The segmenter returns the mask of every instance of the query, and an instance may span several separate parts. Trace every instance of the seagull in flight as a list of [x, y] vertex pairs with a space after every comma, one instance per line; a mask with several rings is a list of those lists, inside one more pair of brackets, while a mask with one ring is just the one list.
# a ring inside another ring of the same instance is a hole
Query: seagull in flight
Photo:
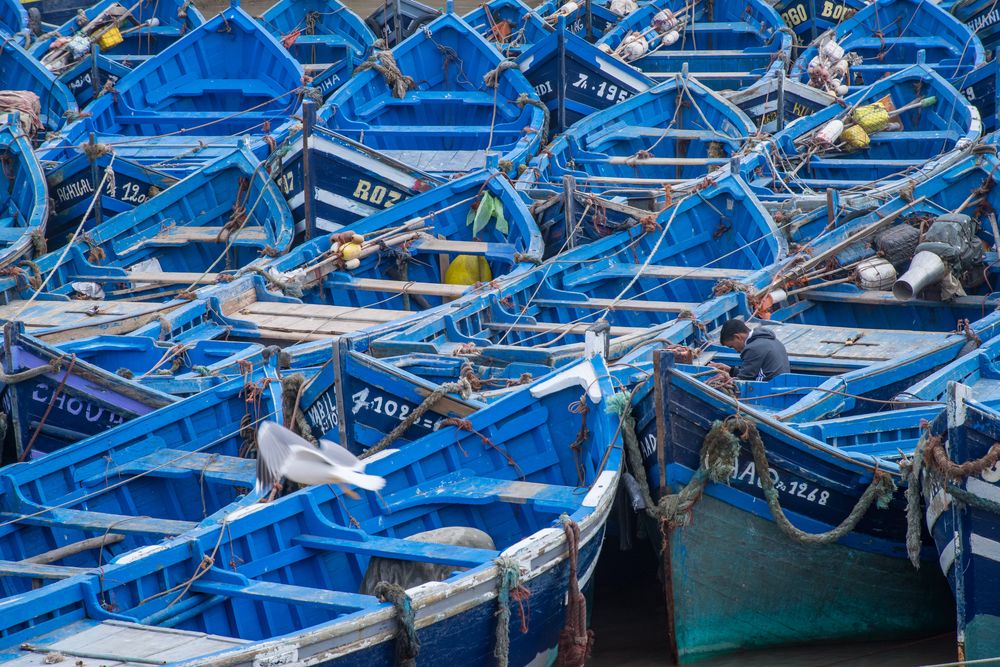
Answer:
[[257, 436], [258, 449], [256, 478], [256, 491], [262, 495], [270, 487], [270, 494], [260, 502], [270, 502], [282, 488], [282, 478], [303, 485], [337, 484], [345, 493], [354, 498], [359, 497], [349, 486], [375, 491], [382, 489], [385, 484], [384, 478], [364, 473], [365, 463], [339, 445], [327, 440], [320, 440], [319, 447], [313, 445], [297, 434], [281, 425], [274, 422], [265, 421], [259, 426]]

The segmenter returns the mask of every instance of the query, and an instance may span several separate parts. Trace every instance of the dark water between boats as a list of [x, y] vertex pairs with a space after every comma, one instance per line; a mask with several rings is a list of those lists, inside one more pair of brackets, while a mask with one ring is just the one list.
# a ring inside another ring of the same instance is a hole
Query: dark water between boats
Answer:
[[[647, 544], [641, 542], [631, 552], [620, 552], [609, 538], [596, 573], [592, 622], [596, 639], [594, 655], [588, 665], [595, 667], [663, 667], [671, 665], [666, 633], [667, 621], [662, 589], [656, 574], [656, 562]], [[955, 659], [955, 636], [951, 634], [908, 641], [857, 643], [836, 643], [820, 646], [814, 645], [745, 653], [697, 663], [701, 667], [906, 667], [949, 662]], [[384, 3], [379, 0], [347, 0], [346, 4], [363, 17]], [[274, 0], [243, 0], [241, 4], [251, 15], [258, 15], [272, 4]], [[203, 0], [197, 3], [207, 16], [228, 5], [228, 0]], [[467, 11], [479, 4], [468, 0], [455, 0], [456, 11]], [[424, 0], [425, 4], [435, 5], [434, 0]]]

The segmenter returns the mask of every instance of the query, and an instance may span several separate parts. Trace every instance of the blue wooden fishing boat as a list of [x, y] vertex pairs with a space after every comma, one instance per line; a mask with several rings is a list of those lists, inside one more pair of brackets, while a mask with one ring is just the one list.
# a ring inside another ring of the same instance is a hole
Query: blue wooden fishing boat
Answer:
[[[652, 213], [668, 206], [674, 188], [696, 187], [700, 181], [728, 164], [730, 158], [741, 151], [756, 131], [752, 123], [739, 109], [694, 79], [678, 77], [661, 83], [648, 91], [585, 118], [555, 140], [520, 177], [517, 186], [543, 201], [535, 208], [546, 237], [547, 256], [555, 253], [567, 239], [566, 230], [577, 226], [571, 245], [579, 240], [604, 236], [623, 215], [615, 210], [623, 204]], [[586, 211], [585, 220], [576, 223], [577, 211]]]
[[114, 0], [102, 0], [44, 35], [31, 45], [30, 52], [72, 91], [81, 107], [114, 87], [115, 83], [132, 68], [158, 54], [185, 34], [203, 23], [204, 19], [196, 7], [178, 0], [159, 2], [142, 0], [127, 8]]
[[29, 332], [53, 343], [97, 334], [128, 333], [179, 306], [201, 285], [234, 278], [237, 271], [289, 247], [293, 233], [292, 218], [278, 188], [262, 169], [260, 162], [244, 147], [220, 159], [151, 200], [87, 232], [82, 232], [73, 244], [40, 258], [30, 274], [7, 277], [0, 284], [7, 301], [0, 319], [24, 321]]
[[[8, 91], [3, 100], [6, 110], [16, 110], [22, 113], [27, 133], [33, 141], [43, 141], [48, 133], [60, 130], [68, 119], [76, 118], [78, 107], [70, 91], [42, 65], [13, 40], [6, 40], [0, 48], [0, 90]], [[26, 91], [38, 96], [38, 109], [23, 95], [10, 95], [19, 91]]]
[[[987, 218], [991, 209], [994, 159], [980, 156], [940, 174], [869, 215], [846, 216], [833, 231], [818, 237], [800, 258], [786, 262], [784, 280], [761, 272], [747, 283], [765, 287], [763, 292], [750, 288], [745, 312], [741, 293], [728, 295], [695, 311], [697, 318], [714, 322], [759, 316], [787, 348], [793, 371], [764, 382], [719, 383], [696, 366], [678, 366], [658, 375], [662, 399], [656, 433], [639, 433], [648, 472], [661, 494], [679, 490], [699, 467], [700, 447], [715, 424], [727, 423], [740, 442], [740, 452], [727, 478], [730, 486], [708, 485], [691, 521], [674, 515], [664, 564], [672, 573], [667, 602], [673, 606], [673, 640], [681, 658], [768, 644], [857, 635], [860, 629], [877, 637], [929, 631], [947, 616], [947, 604], [918, 605], [916, 594], [939, 595], [932, 580], [909, 569], [905, 545], [905, 519], [899, 514], [865, 508], [858, 523], [817, 541], [771, 518], [777, 511], [759, 485], [763, 455], [768, 459], [777, 499], [793, 526], [810, 534], [834, 528], [857, 505], [875, 470], [892, 474], [901, 451], [912, 451], [919, 422], [929, 411], [908, 409], [882, 416], [884, 406], [903, 407], [941, 400], [941, 384], [965, 375], [963, 352], [997, 336], [999, 317], [984, 308], [996, 300], [988, 284], [946, 301], [934, 300], [937, 278], [913, 279], [911, 257], [927, 246], [895, 247], [880, 234], [895, 223], [895, 232], [915, 223], [924, 226], [923, 241], [933, 242], [938, 221], [954, 221], [965, 211], [981, 218], [977, 234], [965, 244], [981, 250], [972, 274], [986, 269], [982, 244], [996, 245]], [[810, 581], [809, 590], [823, 590], [823, 596], [798, 595], [796, 622], [774, 614], [775, 571], [771, 563], [742, 562], [740, 580], [753, 583], [740, 591], [738, 622], [721, 622], [722, 609], [732, 610], [732, 595], [712, 596], [717, 574], [712, 563], [728, 562], [737, 553], [762, 552], [762, 547], [788, 554], [788, 569], [780, 569], [785, 584]], [[880, 288], [865, 283], [871, 276], [849, 275], [874, 260], [911, 266], [898, 282], [892, 276]], [[737, 356], [726, 348], [709, 347], [695, 356], [734, 365]], [[884, 584], [893, 580], [893, 593], [908, 585], [902, 600], [886, 600]], [[912, 296], [894, 296], [888, 289], [910, 280]], [[754, 434], [760, 434], [759, 452], [750, 452]], [[673, 366], [673, 354], [660, 360], [661, 366]], [[723, 313], [730, 298], [739, 309]], [[808, 609], [809, 624], [802, 624], [802, 609]], [[965, 268], [960, 260], [954, 259], [957, 273]], [[916, 558], [928, 560], [927, 546]], [[667, 341], [687, 343], [668, 334]]]
[[977, 361], [981, 364], [980, 379], [972, 387], [958, 381], [949, 386], [947, 410], [940, 413], [923, 436], [923, 492], [926, 505], [926, 523], [933, 535], [939, 554], [940, 569], [948, 579], [956, 600], [957, 656], [960, 661], [991, 660], [1000, 653], [997, 630], [1000, 625], [1000, 615], [993, 592], [1000, 574], [996, 506], [998, 495], [997, 487], [996, 442], [1000, 437], [999, 416], [995, 400], [990, 406], [986, 399], [995, 398], [991, 385], [995, 383], [995, 355], [982, 354]]
[[[117, 215], [131, 210], [177, 182], [178, 178], [149, 167], [109, 154], [94, 156], [81, 152], [56, 168], [46, 162], [46, 177], [52, 208], [45, 235], [52, 249], [64, 246], [82, 221], [89, 228]], [[103, 179], [110, 166], [115, 179]]]
[[[582, 360], [553, 377], [515, 392], [468, 418], [469, 431], [450, 425], [393, 453], [370, 458], [366, 470], [387, 480], [381, 495], [352, 499], [332, 487], [318, 486], [267, 504], [238, 509], [178, 539], [116, 559], [102, 571], [80, 575], [1, 603], [3, 659], [26, 658], [30, 651], [75, 653], [103, 652], [178, 665], [249, 665], [267, 659], [351, 665], [390, 663], [399, 650], [433, 664], [448, 660], [460, 642], [464, 659], [477, 664], [499, 657], [513, 665], [552, 660], [571, 651], [582, 661], [589, 645], [584, 597], [579, 590], [590, 582], [616, 489], [621, 463], [617, 418], [606, 410], [614, 391], [602, 360]], [[372, 593], [384, 591], [385, 559], [435, 564], [441, 575], [400, 584], [403, 617]], [[130, 637], [166, 637], [172, 649], [160, 653], [148, 640], [119, 645], [93, 637], [126, 627]], [[204, 478], [215, 487], [215, 470], [225, 471], [220, 491], [238, 477], [236, 462], [222, 455]], [[475, 548], [434, 543], [459, 527], [483, 537]], [[165, 460], [172, 469], [198, 459], [187, 451]], [[101, 585], [116, 604], [111, 611], [96, 603]], [[208, 641], [176, 641], [190, 631], [209, 633]], [[47, 622], [38, 622], [40, 609], [53, 610]], [[189, 587], [175, 588], [202, 568]], [[58, 641], [73, 638], [77, 652]], [[217, 566], [198, 566], [209, 555]], [[161, 579], [151, 588], [153, 571]]]
[[837, 26], [842, 22], [852, 17], [857, 11], [866, 5], [862, 0], [780, 0], [773, 6], [789, 28], [793, 30], [799, 42], [803, 44], [809, 44], [821, 34]]
[[464, 21], [483, 37], [490, 42], [507, 58], [515, 58], [551, 32], [551, 26], [534, 10], [520, 0], [492, 0], [483, 3], [463, 17]]
[[[280, 150], [270, 159], [269, 172], [285, 195], [295, 220], [297, 233], [309, 238], [339, 230], [344, 226], [398, 204], [416, 195], [442, 184], [443, 180], [414, 168], [346, 137], [319, 126], [310, 128], [308, 139], [302, 130], [289, 137], [286, 151]], [[306, 160], [309, 166], [307, 183]]]
[[[731, 430], [737, 450], [730, 450], [730, 470], [718, 473], [723, 484], [709, 483], [688, 515], [671, 516], [663, 555], [672, 643], [681, 661], [753, 647], [818, 640], [923, 636], [946, 629], [952, 614], [945, 585], [933, 567], [934, 550], [925, 543], [919, 556], [925, 566], [916, 571], [906, 557], [903, 485], [897, 463], [865, 452], [871, 446], [835, 447], [782, 423], [706, 385], [685, 372], [671, 368], [672, 353], [664, 353], [657, 382], [663, 399], [657, 413], [664, 444], [663, 492], [675, 492], [690, 482], [699, 465], [702, 445], [713, 428]], [[760, 485], [767, 477], [774, 481], [773, 495], [793, 529], [778, 528]], [[839, 526], [853, 510], [862, 517], [845, 536], [811, 540], [801, 533], [822, 533]], [[764, 458], [755, 459], [750, 447], [759, 434]], [[740, 587], [719, 587], [720, 579], [741, 581]], [[859, 432], [867, 432], [873, 420], [870, 414]]]
[[[423, 28], [419, 34], [390, 51], [377, 51], [363, 71], [330, 97], [318, 112], [320, 124], [413, 167], [439, 176], [463, 173], [483, 168], [487, 151], [499, 155], [510, 173], [536, 153], [546, 132], [544, 107], [528, 82], [517, 69], [500, 65], [504, 61], [496, 49], [460, 18], [448, 12]], [[374, 67], [375, 63], [393, 73], [386, 79]]]
[[[835, 105], [794, 122], [740, 164], [740, 171], [762, 199], [817, 198], [825, 203], [828, 189], [838, 190], [841, 195], [861, 193], [866, 197], [889, 196], [902, 187], [919, 180], [963, 157], [982, 132], [979, 113], [963, 96], [929, 67], [917, 63], [848, 97], [845, 101], [847, 108]], [[865, 121], [867, 130], [855, 121], [870, 112], [878, 115], [874, 122]]]
[[[282, 420], [281, 384], [273, 364], [257, 366], [249, 375], [237, 377], [185, 400], [179, 401], [31, 462], [6, 467], [0, 479], [0, 554], [6, 576], [0, 578], [0, 593], [4, 597], [17, 596], [42, 583], [47, 584], [107, 563], [111, 557], [193, 530], [199, 522], [242, 498], [253, 485], [255, 461], [243, 457], [254, 451], [254, 429], [261, 419]], [[23, 562], [34, 557], [42, 557], [40, 563]]]
[[44, 252], [46, 222], [49, 215], [49, 203], [43, 171], [24, 132], [20, 113], [7, 114], [0, 125], [0, 188], [3, 195], [0, 199], [0, 268], [9, 271], [18, 270], [14, 265]]
[[[69, 248], [55, 251], [37, 261], [39, 271], [48, 276], [44, 291], [54, 306], [64, 299], [117, 300], [163, 300], [201, 285], [203, 274], [212, 274], [214, 280], [226, 279], [250, 264], [285, 252], [291, 246], [294, 226], [284, 198], [261, 164], [244, 145], [133, 209], [80, 234]], [[44, 309], [44, 302], [33, 305]]]
[[[355, 222], [336, 233], [323, 235], [268, 263], [262, 270], [272, 289], [314, 305], [300, 308], [304, 326], [316, 326], [322, 319], [330, 322], [312, 332], [306, 339], [357, 330], [349, 321], [387, 322], [443, 304], [480, 283], [490, 283], [527, 270], [539, 263], [542, 249], [541, 236], [527, 206], [510, 182], [497, 170], [484, 170], [449, 182]], [[333, 317], [333, 311], [310, 323], [309, 313], [320, 314], [323, 304], [341, 312], [343, 317]], [[334, 320], [341, 319], [348, 328], [341, 330]], [[227, 285], [221, 285], [219, 291], [231, 291]]]
[[260, 20], [282, 43], [302, 66], [306, 75], [312, 78], [311, 86], [316, 87], [325, 98], [346, 81], [351, 75], [355, 67], [362, 62], [376, 39], [369, 27], [353, 12], [338, 0], [279, 0], [260, 16]]
[[519, 55], [518, 66], [549, 111], [550, 131], [555, 134], [561, 133], [579, 120], [599, 110], [608, 108], [650, 88], [653, 80], [610, 55], [605, 53], [571, 31], [562, 18], [556, 25], [556, 29], [540, 37]]
[[[785, 255], [785, 245], [771, 219], [737, 176], [729, 176], [658, 215], [657, 227], [625, 229], [568, 252], [529, 273], [489, 291], [467, 295], [462, 301], [395, 328], [346, 336], [339, 345], [339, 365], [332, 374], [319, 373], [306, 391], [312, 402], [304, 402], [307, 417], [320, 435], [329, 423], [329, 405], [341, 405], [337, 420], [342, 444], [365, 448], [385, 436], [401, 419], [384, 413], [389, 400], [409, 414], [420, 408], [427, 416], [407, 426], [401, 437], [412, 439], [429, 431], [437, 419], [461, 414], [482, 399], [476, 391], [465, 397], [458, 385], [463, 378], [477, 384], [497, 374], [506, 380], [523, 381], [523, 373], [536, 378], [540, 369], [563, 365], [585, 353], [588, 339], [604, 330], [615, 358], [663, 336], [663, 329], [676, 318], [683, 317], [712, 295], [716, 282], [725, 277], [733, 279], [770, 265]], [[430, 375], [387, 363], [383, 359], [426, 354], [454, 357], [470, 365], [471, 378], [462, 364], [449, 364], [452, 376]], [[447, 394], [425, 403], [442, 378], [453, 384]]]
[[176, 398], [192, 395], [240, 374], [233, 368], [239, 364], [260, 363], [263, 347], [257, 344], [214, 340], [204, 340], [178, 344], [157, 342], [154, 338], [142, 336], [100, 336], [67, 342], [54, 347], [25, 333], [22, 322], [6, 324], [0, 361], [3, 365], [7, 407], [13, 432], [14, 449], [7, 458], [23, 460], [39, 457], [174, 402]]
[[935, 3], [916, 0], [876, 0], [839, 24], [831, 34], [824, 34], [803, 51], [791, 68], [791, 77], [833, 93], [838, 85], [843, 85], [852, 91], [873, 84], [886, 76], [908, 68], [917, 60], [918, 52], [923, 51], [923, 62], [946, 80], [959, 79], [986, 62], [982, 42], [971, 29]]
[[745, 88], [770, 72], [781, 72], [791, 53], [792, 37], [779, 15], [770, 5], [760, 0], [753, 0], [741, 5], [731, 3], [709, 4], [694, 2], [686, 4], [677, 0], [672, 2], [646, 4], [622, 19], [598, 41], [598, 45], [654, 78], [668, 78], [683, 71], [695, 76], [704, 84], [716, 90]]
[[[116, 83], [117, 95], [105, 95], [90, 105], [89, 115], [66, 129], [62, 136], [42, 148], [41, 159], [53, 162], [53, 168], [64, 166], [84, 149], [90, 158], [107, 153], [177, 177], [185, 176], [220, 156], [227, 154], [246, 136], [258, 157], [265, 157], [285, 137], [292, 123], [290, 116], [300, 108], [302, 68], [270, 34], [240, 8], [236, 0], [232, 6], [188, 33], [152, 59], [146, 61]], [[64, 173], [64, 180], [75, 181], [74, 175]], [[82, 165], [80, 175], [89, 175]]]

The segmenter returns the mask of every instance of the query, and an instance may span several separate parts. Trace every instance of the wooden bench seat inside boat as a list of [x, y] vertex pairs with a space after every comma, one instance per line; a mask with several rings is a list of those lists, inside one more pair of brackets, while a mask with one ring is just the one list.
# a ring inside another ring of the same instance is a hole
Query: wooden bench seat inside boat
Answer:
[[[166, 314], [178, 306], [180, 302], [158, 303], [119, 300], [103, 301], [73, 300], [69, 301], [36, 301], [27, 306], [26, 300], [15, 300], [0, 306], [0, 321], [18, 320], [24, 322], [29, 333], [39, 336], [49, 342], [59, 342], [78, 339], [98, 334], [126, 334], [140, 327], [162, 314]], [[55, 329], [49, 333], [44, 329]]]
[[90, 571], [90, 568], [64, 566], [18, 561], [0, 560], [0, 576], [9, 576], [39, 579], [60, 580]]
[[191, 590], [198, 593], [247, 599], [265, 602], [272, 602], [321, 608], [338, 613], [349, 613], [378, 606], [382, 604], [376, 597], [359, 594], [271, 582], [253, 581], [246, 583], [225, 582], [202, 577], [191, 584]]
[[533, 304], [539, 307], [568, 308], [621, 311], [646, 312], [680, 312], [684, 310], [693, 310], [699, 303], [687, 302], [650, 301], [622, 299], [616, 303], [614, 299], [602, 298], [590, 298], [585, 301], [577, 301], [540, 298], [532, 300]]
[[5, 512], [0, 514], [0, 520], [16, 522], [29, 525], [68, 528], [94, 532], [108, 532], [162, 536], [175, 536], [194, 529], [197, 523], [189, 521], [151, 518], [65, 508], [47, 510], [43, 513], [31, 512], [24, 514]]
[[556, 512], [573, 511], [579, 507], [585, 494], [585, 490], [569, 486], [490, 478], [475, 476], [463, 471], [459, 471], [409, 490], [405, 494], [393, 494], [384, 499], [391, 513], [405, 509], [430, 504], [444, 503], [449, 504], [487, 504], [493, 502], [533, 505], [542, 510]]
[[257, 462], [253, 459], [164, 448], [117, 466], [81, 481], [81, 486], [90, 487], [104, 484], [106, 479], [116, 479], [141, 474], [145, 476], [166, 477], [183, 477], [195, 474], [203, 481], [233, 485], [254, 486]]
[[316, 550], [358, 553], [387, 558], [470, 568], [492, 561], [501, 554], [495, 550], [414, 541], [403, 539], [368, 535], [358, 531], [358, 539], [350, 539], [311, 535], [301, 535], [293, 538], [293, 543], [306, 548]]
[[308, 341], [356, 331], [379, 324], [387, 323], [412, 315], [410, 311], [344, 306], [274, 302], [254, 302], [227, 315], [253, 323], [262, 337], [278, 340]]

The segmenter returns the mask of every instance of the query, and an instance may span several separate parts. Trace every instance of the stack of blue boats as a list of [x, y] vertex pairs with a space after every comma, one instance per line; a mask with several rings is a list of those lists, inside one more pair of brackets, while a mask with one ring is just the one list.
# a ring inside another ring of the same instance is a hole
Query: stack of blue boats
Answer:
[[[619, 543], [652, 550], [660, 566], [636, 585], [664, 587], [667, 658], [680, 662], [784, 644], [930, 636], [956, 628], [957, 660], [1000, 659], [1000, 291], [996, 20], [991, 3], [902, 0], [715, 3], [710, 0], [492, 1], [440, 11], [406, 0], [362, 18], [339, 0], [280, 0], [254, 18], [234, 1], [217, 10], [184, 2], [40, 0], [29, 7], [0, 1], [0, 254], [0, 664], [167, 665], [585, 664], [596, 641], [588, 625], [599, 555]], [[378, 492], [325, 484], [269, 488], [256, 460], [273, 421], [323, 457], [346, 448], [386, 483]], [[720, 327], [734, 317], [773, 335], [788, 351], [790, 371], [760, 380], [735, 380], [712, 364], [736, 365], [740, 356], [719, 341]]]

